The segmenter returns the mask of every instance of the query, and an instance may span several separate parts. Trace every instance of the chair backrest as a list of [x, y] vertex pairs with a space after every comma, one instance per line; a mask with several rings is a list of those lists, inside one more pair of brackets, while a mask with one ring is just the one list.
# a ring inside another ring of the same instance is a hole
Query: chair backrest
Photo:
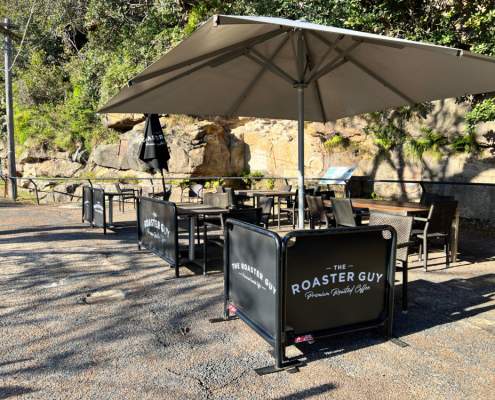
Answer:
[[117, 193], [121, 194], [122, 193], [122, 189], [121, 188], [120, 183], [115, 183], [114, 185], [117, 192]]
[[332, 190], [320, 190], [315, 193], [316, 196], [320, 196], [323, 200], [330, 200], [330, 199], [335, 197], [335, 192]]
[[322, 198], [323, 197], [317, 196], [306, 195], [306, 199], [308, 206], [310, 217], [313, 222], [323, 222], [327, 223], [327, 214], [326, 214]]
[[229, 207], [233, 207], [236, 206], [237, 203], [235, 197], [234, 189], [230, 187], [224, 187], [224, 191], [228, 196], [228, 205]]
[[222, 218], [224, 222], [228, 219], [234, 219], [260, 226], [261, 222], [262, 216], [262, 210], [259, 206], [259, 208], [249, 208], [231, 209], [227, 214], [222, 214]]
[[220, 208], [228, 208], [229, 206], [229, 198], [228, 193], [205, 193], [203, 197], [203, 204], [212, 206]]
[[397, 244], [400, 248], [397, 249], [396, 258], [401, 261], [407, 261], [409, 246], [400, 246], [401, 245], [410, 241], [413, 221], [413, 217], [393, 214], [374, 212], [370, 212], [369, 225], [387, 225], [391, 226], [396, 230], [397, 236]]
[[288, 185], [282, 185], [280, 188], [281, 191], [285, 191], [290, 192], [292, 188], [292, 186], [287, 184]]
[[450, 201], [455, 200], [455, 197], [453, 196], [439, 195], [439, 194], [423, 191], [420, 201], [420, 204], [423, 205], [430, 206], [434, 202], [446, 201]]
[[163, 194], [163, 200], [165, 201], [169, 201], [170, 198], [172, 193], [172, 185], [170, 184], [166, 184], [165, 186], [165, 190]]
[[451, 232], [453, 220], [454, 220], [458, 204], [458, 202], [454, 200], [443, 200], [441, 201], [434, 201], [431, 206], [430, 213], [427, 224], [427, 231], [430, 233], [437, 233], [448, 234]]
[[356, 227], [357, 226], [353, 212], [352, 204], [350, 199], [345, 198], [339, 199], [335, 198], [331, 198], [332, 209], [336, 224], [338, 226]]
[[193, 184], [189, 187], [190, 191], [189, 193], [190, 197], [197, 197], [202, 198], [203, 196], [203, 190], [204, 188], [202, 184], [195, 183], [197, 184]]
[[274, 203], [274, 201], [273, 197], [267, 197], [263, 196], [258, 198], [258, 205], [262, 210], [262, 214], [261, 221], [265, 224], [267, 224], [271, 214]]

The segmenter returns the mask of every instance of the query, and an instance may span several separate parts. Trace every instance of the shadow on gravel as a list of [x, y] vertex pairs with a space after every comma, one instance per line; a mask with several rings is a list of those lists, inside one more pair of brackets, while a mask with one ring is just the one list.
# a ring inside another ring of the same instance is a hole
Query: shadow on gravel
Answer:
[[39, 225], [34, 227], [25, 227], [16, 229], [8, 230], [0, 230], [0, 235], [13, 235], [26, 233], [47, 232], [55, 231], [70, 230], [78, 229], [84, 226], [80, 225], [64, 225], [60, 226], [46, 225]]
[[337, 388], [337, 386], [333, 384], [325, 384], [314, 387], [306, 389], [301, 391], [292, 393], [289, 395], [284, 396], [275, 398], [275, 400], [300, 400], [309, 398], [329, 392]]
[[[409, 283], [409, 294], [410, 304], [408, 313], [402, 313], [400, 299], [396, 298], [394, 321], [394, 335], [407, 343], [407, 336], [416, 333], [473, 316], [495, 309], [495, 305], [483, 305], [493, 301], [490, 296], [495, 294], [495, 274], [488, 274], [467, 279], [454, 279], [440, 283], [436, 283], [424, 280], [417, 280]], [[386, 341], [376, 330], [366, 332], [359, 332], [320, 340], [313, 344], [303, 343], [296, 346], [299, 350], [305, 354], [308, 362], [331, 357], [335, 355], [342, 354], [378, 344]], [[397, 291], [400, 297], [401, 290], [400, 286]], [[487, 327], [485, 329], [491, 329], [495, 335], [495, 329]]]
[[11, 398], [26, 394], [33, 393], [37, 391], [27, 387], [19, 386], [6, 386], [4, 387], [0, 387], [0, 400]]

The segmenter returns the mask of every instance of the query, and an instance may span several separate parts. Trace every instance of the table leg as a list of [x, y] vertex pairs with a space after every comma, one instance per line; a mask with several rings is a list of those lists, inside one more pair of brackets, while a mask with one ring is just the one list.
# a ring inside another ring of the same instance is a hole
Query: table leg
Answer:
[[278, 208], [277, 212], [278, 222], [278, 228], [280, 231], [281, 215], [280, 217], [281, 199], [280, 201], [281, 197], [279, 196], [277, 196], [277, 208]]
[[196, 220], [195, 216], [191, 215], [190, 217], [189, 215], [189, 246], [188, 255], [189, 261], [194, 261], [195, 257], [195, 238], [196, 224]]
[[108, 211], [109, 213], [108, 224], [111, 228], [113, 225], [113, 196], [109, 196], [109, 203]]

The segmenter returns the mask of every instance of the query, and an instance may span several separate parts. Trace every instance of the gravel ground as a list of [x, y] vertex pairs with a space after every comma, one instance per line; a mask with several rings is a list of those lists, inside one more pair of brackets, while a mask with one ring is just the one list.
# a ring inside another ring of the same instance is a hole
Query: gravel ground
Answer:
[[[211, 325], [207, 319], [221, 316], [223, 280], [218, 272], [205, 277], [182, 268], [183, 277], [175, 279], [172, 270], [160, 259], [145, 251], [137, 251], [133, 229], [127, 229], [104, 236], [101, 231], [80, 223], [80, 209], [69, 206], [35, 206], [0, 203], [0, 398], [43, 399], [299, 399], [319, 398], [352, 399], [484, 399], [495, 398], [495, 247], [493, 239], [484, 246], [472, 235], [463, 240], [460, 261], [446, 271], [439, 255], [433, 262], [432, 272], [424, 273], [412, 263], [410, 291], [411, 304], [409, 314], [400, 313], [400, 288], [397, 293], [394, 332], [410, 346], [401, 347], [371, 332], [348, 335], [291, 349], [289, 354], [307, 353], [308, 364], [295, 374], [284, 372], [259, 377], [252, 369], [274, 363], [267, 344], [239, 320]], [[112, 289], [122, 297], [102, 303], [86, 304], [81, 301], [87, 294]], [[132, 217], [117, 213], [119, 218]]]

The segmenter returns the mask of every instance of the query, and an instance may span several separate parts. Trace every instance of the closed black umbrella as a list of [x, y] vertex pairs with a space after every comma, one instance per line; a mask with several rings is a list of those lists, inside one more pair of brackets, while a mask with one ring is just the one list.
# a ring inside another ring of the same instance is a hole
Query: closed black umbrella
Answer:
[[168, 160], [170, 159], [170, 155], [168, 149], [158, 116], [157, 114], [151, 114], [147, 116], [144, 132], [144, 137], [139, 154], [139, 159], [146, 163], [151, 168], [153, 172], [161, 171], [163, 190], [165, 195], [165, 183], [163, 173], [163, 169], [168, 170]]

